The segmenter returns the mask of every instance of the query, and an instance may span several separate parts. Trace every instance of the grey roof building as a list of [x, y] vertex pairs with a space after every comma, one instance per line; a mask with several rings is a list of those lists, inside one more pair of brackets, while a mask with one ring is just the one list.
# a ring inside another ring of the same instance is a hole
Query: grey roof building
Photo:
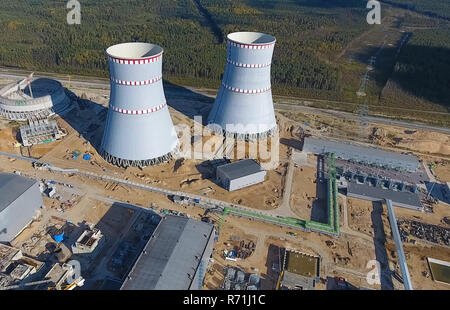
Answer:
[[141, 253], [122, 286], [120, 290], [196, 290], [202, 288], [203, 281], [213, 248], [215, 231], [213, 225], [184, 217], [168, 215], [161, 220], [156, 229]]
[[9, 242], [15, 238], [33, 219], [36, 214], [36, 212], [43, 204], [43, 200], [36, 180], [13, 174], [4, 173], [0, 173], [0, 241]]
[[247, 159], [227, 164], [217, 167], [216, 172], [216, 181], [229, 191], [232, 191], [246, 187], [259, 183], [264, 182], [265, 178], [266, 172], [257, 162], [252, 159]]
[[411, 209], [421, 211], [423, 210], [423, 206], [419, 197], [417, 193], [405, 192], [396, 191], [377, 187], [370, 186], [366, 184], [360, 184], [349, 182], [347, 189], [347, 196], [360, 199], [372, 201], [378, 201], [382, 202], [387, 199], [391, 200], [393, 204], [397, 206]]
[[417, 156], [401, 154], [394, 152], [385, 151], [378, 148], [363, 146], [352, 143], [340, 141], [336, 141], [311, 137], [305, 137], [304, 142], [303, 151], [309, 153], [320, 154], [335, 153], [336, 157], [346, 160], [353, 160], [359, 162], [376, 165], [393, 169], [399, 169], [409, 171], [416, 171], [419, 167], [419, 161]]

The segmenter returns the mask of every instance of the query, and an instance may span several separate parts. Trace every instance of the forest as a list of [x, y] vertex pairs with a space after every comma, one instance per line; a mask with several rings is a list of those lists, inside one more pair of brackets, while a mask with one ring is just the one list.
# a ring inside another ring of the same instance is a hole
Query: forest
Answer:
[[[155, 43], [164, 47], [164, 78], [172, 82], [188, 86], [218, 87], [225, 66], [226, 34], [236, 31], [256, 31], [270, 33], [277, 38], [272, 69], [272, 81], [275, 94], [342, 100], [347, 100], [349, 85], [343, 66], [351, 66], [336, 60], [350, 42], [371, 27], [366, 21], [366, 1], [358, 0], [152, 0], [81, 0], [81, 25], [68, 25], [66, 21], [67, 12], [66, 1], [58, 0], [15, 0], [11, 1], [1, 1], [0, 8], [0, 66], [39, 71], [95, 76], [108, 78], [108, 67], [105, 51], [107, 47], [121, 42], [140, 41]], [[446, 91], [439, 91], [449, 80], [441, 77], [448, 66], [449, 53], [448, 46], [450, 39], [446, 32], [435, 35], [432, 30], [428, 35], [435, 38], [426, 44], [426, 36], [414, 38], [413, 42], [427, 48], [420, 48], [421, 54], [409, 49], [401, 57], [401, 61], [395, 67], [395, 78], [401, 80], [397, 84], [414, 83], [410, 73], [419, 70], [430, 77], [427, 84], [417, 85], [417, 94], [436, 100], [445, 99]], [[438, 0], [388, 0], [402, 5], [409, 4], [419, 9], [446, 15], [450, 10], [446, 3], [440, 11]], [[427, 70], [421, 63], [424, 54], [432, 64]], [[438, 70], [440, 76], [433, 78], [431, 70]], [[357, 74], [365, 68], [353, 65]], [[447, 66], [440, 66], [439, 61], [444, 61]]]
[[366, 8], [358, 1], [334, 1], [340, 5], [330, 6], [328, 1], [296, 1], [278, 0], [274, 1], [208, 0], [156, 0], [150, 1], [128, 0], [99, 0], [81, 1], [81, 25], [67, 25], [66, 20], [67, 10], [62, 1], [50, 0], [18, 0], [14, 1], [2, 1], [0, 5], [0, 40], [5, 43], [0, 46], [0, 65], [36, 70], [107, 77], [107, 62], [104, 51], [109, 46], [120, 42], [133, 41], [144, 41], [159, 44], [165, 49], [164, 60], [164, 73], [166, 77], [184, 78], [191, 84], [208, 83], [215, 86], [219, 84], [225, 63], [226, 44], [224, 39], [228, 33], [235, 31], [257, 31], [270, 33], [277, 38], [273, 69], [273, 81], [275, 85], [285, 85], [309, 89], [337, 91], [339, 87], [339, 68], [328, 61], [350, 41], [369, 26], [365, 22]]

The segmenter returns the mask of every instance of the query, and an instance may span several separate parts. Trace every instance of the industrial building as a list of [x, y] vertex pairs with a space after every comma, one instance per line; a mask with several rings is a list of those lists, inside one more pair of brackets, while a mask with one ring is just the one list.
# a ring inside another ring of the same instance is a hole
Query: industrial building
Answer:
[[347, 142], [322, 139], [311, 137], [306, 137], [304, 140], [303, 152], [317, 154], [321, 155], [329, 153], [335, 153], [336, 157], [346, 160], [350, 160], [361, 163], [392, 169], [414, 172], [419, 168], [419, 162], [418, 158], [412, 155], [408, 155], [391, 152], [372, 147], [362, 146]]
[[251, 159], [247, 159], [223, 165], [216, 167], [216, 182], [222, 186], [229, 191], [232, 191], [247, 187], [256, 184], [264, 182], [266, 174], [266, 172], [255, 160]]
[[178, 138], [170, 116], [163, 89], [162, 74], [162, 61], [163, 49], [159, 46], [146, 43], [124, 43], [109, 47], [106, 51], [108, 55], [111, 87], [110, 101], [103, 138], [101, 144], [103, 157], [110, 163], [122, 167], [143, 167], [157, 164], [169, 160], [176, 151], [178, 143]]
[[390, 200], [397, 206], [415, 210], [419, 211], [423, 211], [424, 208], [419, 197], [417, 193], [397, 191], [370, 186], [366, 184], [360, 184], [349, 182], [347, 189], [347, 196], [351, 197], [365, 200], [382, 202], [386, 199]]
[[39, 289], [44, 290], [72, 290], [76, 288], [84, 285], [85, 279], [80, 275], [78, 275], [78, 278], [74, 279], [72, 278], [76, 275], [74, 271], [75, 266], [70, 264], [62, 263], [55, 263], [45, 276], [44, 278], [48, 280], [48, 282], [40, 285]]
[[45, 78], [40, 78], [32, 81], [33, 73], [30, 76], [23, 80], [6, 86], [0, 90], [0, 116], [12, 120], [25, 121], [32, 117], [45, 118], [54, 114], [61, 114], [70, 109], [70, 100], [67, 96], [62, 85], [57, 81]]
[[33, 274], [41, 270], [44, 265], [44, 263], [23, 255], [22, 250], [0, 243], [0, 289], [3, 289], [11, 285], [21, 281]]
[[43, 200], [40, 191], [38, 181], [14, 174], [0, 173], [0, 241], [5, 242], [9, 242], [15, 238], [34, 218], [37, 214], [37, 212], [43, 205]]
[[203, 281], [212, 253], [215, 234], [214, 225], [198, 221], [185, 217], [170, 215], [163, 217], [132, 268], [120, 290], [198, 290], [203, 288]]
[[273, 36], [267, 34], [252, 32], [237, 32], [227, 35], [227, 52], [226, 67], [218, 94], [208, 118], [208, 122], [213, 130], [234, 138], [248, 140], [272, 135], [277, 127], [274, 111], [271, 89], [271, 67], [272, 57], [276, 40]]
[[20, 127], [20, 133], [23, 146], [30, 146], [38, 144], [47, 143], [53, 142], [62, 138], [66, 134], [60, 130], [56, 121], [50, 121], [47, 119], [43, 119], [45, 120], [29, 121], [29, 125], [24, 125]]
[[99, 250], [105, 241], [104, 237], [100, 230], [96, 228], [92, 227], [92, 228], [85, 230], [72, 246], [72, 253], [77, 254], [91, 254], [95, 255]]
[[246, 273], [239, 268], [231, 267], [227, 267], [224, 282], [221, 287], [225, 290], [260, 290], [260, 276], [257, 274], [252, 274]]
[[314, 290], [316, 281], [319, 276], [319, 259], [318, 257], [292, 250], [286, 250], [282, 264], [282, 270], [279, 281], [281, 289], [296, 290]]

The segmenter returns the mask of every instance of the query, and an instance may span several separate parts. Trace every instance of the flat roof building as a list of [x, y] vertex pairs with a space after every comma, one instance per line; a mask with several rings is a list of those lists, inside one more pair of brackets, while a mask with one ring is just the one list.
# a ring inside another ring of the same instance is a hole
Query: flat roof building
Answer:
[[43, 200], [39, 188], [38, 181], [14, 174], [0, 173], [0, 241], [7, 242], [11, 241], [33, 220], [36, 215], [36, 213], [43, 204]]
[[227, 164], [217, 167], [216, 172], [216, 180], [218, 184], [219, 184], [229, 191], [233, 191], [256, 184], [264, 182], [265, 178], [266, 172], [257, 162], [252, 159], [246, 159], [235, 162]]
[[319, 258], [308, 254], [306, 254], [291, 250], [286, 250], [285, 253], [281, 277], [281, 287], [290, 290], [314, 290], [316, 278], [319, 276]]
[[335, 153], [336, 157], [346, 160], [351, 160], [362, 163], [370, 164], [374, 164], [381, 167], [385, 167], [391, 169], [396, 169], [414, 172], [419, 168], [419, 161], [417, 156], [401, 154], [394, 152], [385, 151], [378, 148], [358, 145], [353, 143], [323, 139], [311, 137], [305, 137], [304, 142], [303, 151], [309, 153], [318, 154]]
[[44, 263], [23, 255], [22, 251], [20, 249], [13, 247], [0, 243], [0, 290], [11, 285], [21, 281], [33, 274], [39, 271], [44, 265]]
[[423, 210], [423, 206], [419, 197], [417, 193], [394, 191], [395, 190], [383, 189], [384, 188], [370, 186], [366, 184], [360, 184], [349, 182], [347, 189], [347, 196], [360, 199], [372, 201], [377, 201], [382, 202], [387, 199], [391, 200], [395, 206], [397, 206], [411, 209], [421, 211]]
[[132, 268], [120, 290], [193, 290], [202, 289], [203, 281], [213, 249], [215, 230], [212, 224], [201, 222], [185, 217], [170, 215], [163, 217]]

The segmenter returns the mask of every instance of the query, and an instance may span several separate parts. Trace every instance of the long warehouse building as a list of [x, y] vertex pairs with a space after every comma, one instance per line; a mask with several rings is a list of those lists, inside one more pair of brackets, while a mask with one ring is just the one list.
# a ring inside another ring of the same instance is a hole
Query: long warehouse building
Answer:
[[0, 173], [0, 242], [10, 242], [33, 220], [36, 215], [38, 210], [43, 206], [43, 200], [39, 188], [38, 181], [14, 174]]
[[132, 268], [122, 285], [121, 290], [201, 290], [203, 286], [203, 282], [213, 249], [215, 230], [213, 225], [208, 223], [198, 221], [185, 217], [170, 215], [163, 217]]
[[378, 148], [363, 146], [352, 143], [341, 141], [336, 141], [311, 137], [305, 137], [304, 142], [303, 151], [307, 153], [320, 154], [335, 153], [336, 157], [346, 160], [351, 160], [362, 163], [369, 164], [373, 164], [391, 169], [398, 169], [413, 172], [417, 170], [420, 164], [418, 158], [415, 156], [396, 153], [382, 150]]

